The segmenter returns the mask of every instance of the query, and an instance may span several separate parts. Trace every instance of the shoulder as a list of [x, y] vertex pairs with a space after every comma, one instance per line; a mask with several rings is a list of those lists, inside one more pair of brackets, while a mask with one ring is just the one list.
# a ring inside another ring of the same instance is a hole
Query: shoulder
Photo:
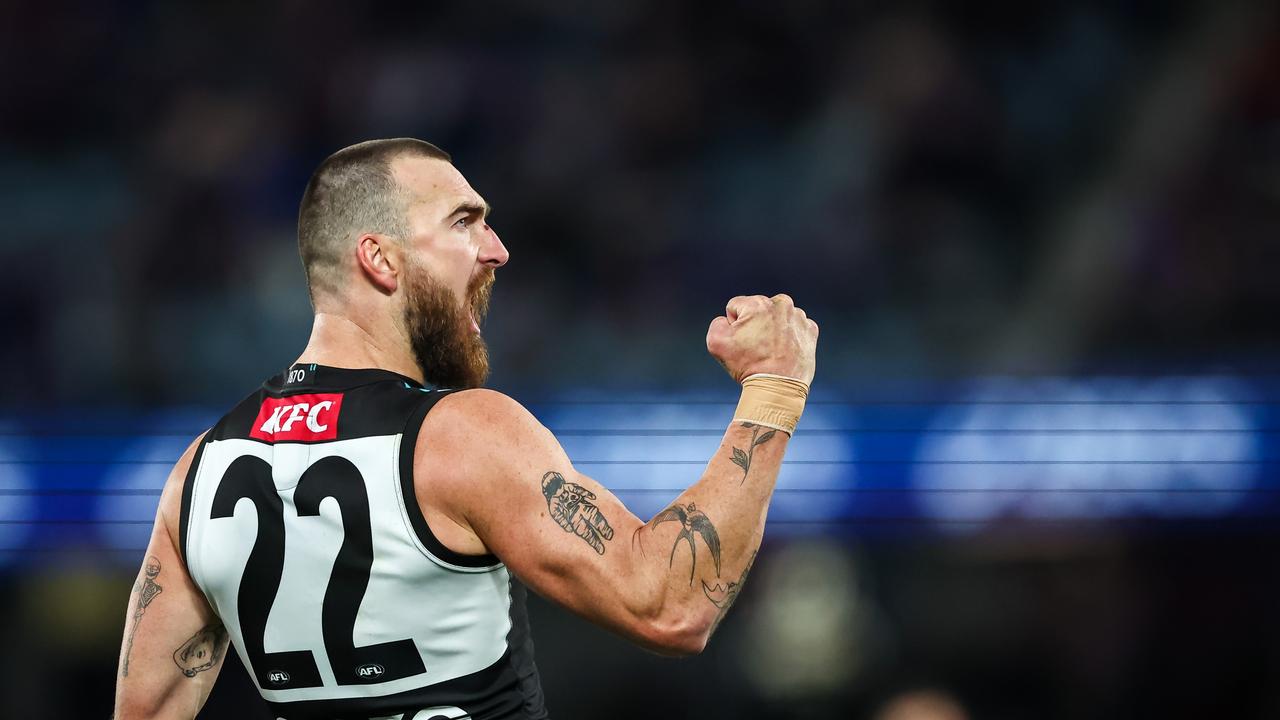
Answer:
[[450, 392], [438, 401], [436, 408], [433, 412], [439, 414], [451, 414], [457, 419], [486, 419], [499, 422], [518, 420], [525, 416], [532, 417], [526, 408], [513, 398], [501, 392], [484, 388], [479, 388]]
[[195, 463], [201, 446], [210, 432], [206, 431], [193, 440], [178, 459], [171, 470], [162, 490], [157, 516], [158, 521], [163, 522], [169, 533], [173, 536], [176, 544], [181, 510], [183, 492], [191, 467]]
[[416, 442], [414, 472], [420, 487], [425, 483], [432, 486], [431, 496], [473, 498], [487, 490], [501, 492], [512, 482], [549, 463], [567, 464], [567, 459], [558, 441], [525, 407], [507, 395], [487, 389], [474, 389], [449, 394], [440, 400], [424, 419]]
[[461, 450], [505, 445], [551, 435], [523, 405], [503, 393], [487, 389], [472, 389], [451, 393], [440, 399], [424, 419], [418, 443], [431, 442], [431, 438], [449, 438], [451, 447]]
[[162, 500], [175, 493], [180, 493], [184, 484], [189, 471], [194, 463], [199, 452], [201, 445], [208, 435], [208, 430], [191, 441], [175, 463], [166, 481], [162, 494]]
[[413, 479], [417, 500], [429, 526], [445, 546], [468, 555], [494, 551], [480, 539], [476, 528], [495, 513], [509, 513], [526, 495], [515, 491], [524, 478], [531, 477], [535, 467], [548, 464], [547, 458], [563, 453], [554, 437], [517, 401], [499, 392], [485, 389], [474, 389], [451, 393], [439, 399], [423, 420], [414, 448]]

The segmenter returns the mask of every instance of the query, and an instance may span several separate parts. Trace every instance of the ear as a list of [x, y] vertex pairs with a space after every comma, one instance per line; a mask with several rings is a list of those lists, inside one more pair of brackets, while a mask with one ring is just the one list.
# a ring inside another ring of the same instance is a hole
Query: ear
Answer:
[[364, 234], [357, 240], [356, 261], [365, 277], [377, 288], [385, 294], [391, 295], [397, 288], [400, 265], [399, 249], [393, 240], [387, 236], [378, 234]]

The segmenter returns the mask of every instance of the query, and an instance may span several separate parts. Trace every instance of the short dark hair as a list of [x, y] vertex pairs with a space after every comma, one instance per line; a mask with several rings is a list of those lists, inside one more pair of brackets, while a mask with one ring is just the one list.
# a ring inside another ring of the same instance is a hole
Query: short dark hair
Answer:
[[408, 235], [404, 198], [391, 172], [391, 161], [402, 156], [429, 157], [451, 162], [450, 155], [431, 143], [411, 138], [396, 138], [365, 141], [339, 150], [324, 160], [311, 176], [301, 199], [298, 223], [298, 246], [313, 307], [319, 296], [340, 293], [343, 281], [340, 271], [352, 240], [366, 232], [384, 233], [402, 239]]

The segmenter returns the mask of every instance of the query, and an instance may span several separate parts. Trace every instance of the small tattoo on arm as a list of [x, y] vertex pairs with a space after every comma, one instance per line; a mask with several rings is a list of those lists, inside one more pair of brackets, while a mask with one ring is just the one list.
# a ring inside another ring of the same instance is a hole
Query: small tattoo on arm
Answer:
[[201, 629], [174, 652], [173, 659], [184, 675], [189, 678], [194, 677], [199, 673], [213, 668], [223, 655], [227, 633], [222, 622], [214, 622]]
[[759, 550], [751, 556], [737, 581], [731, 581], [724, 585], [719, 584], [709, 585], [703, 580], [702, 585], [704, 593], [710, 601], [720, 609], [712, 628], [712, 633], [727, 613], [737, 597], [752, 567]]
[[743, 477], [740, 483], [744, 482], [748, 475], [754, 453], [756, 447], [763, 444], [774, 437], [777, 431], [772, 429], [761, 434], [762, 427], [750, 422], [742, 422], [743, 427], [752, 429], [752, 435], [748, 450], [744, 451], [736, 446], [732, 447], [732, 461], [743, 469]]
[[136, 632], [141, 619], [149, 605], [164, 589], [156, 581], [161, 569], [161, 563], [153, 556], [148, 556], [145, 561], [144, 572], [145, 577], [135, 583], [133, 589], [138, 596], [131, 618], [132, 622], [129, 632], [122, 668], [122, 675], [128, 677], [130, 658]]
[[614, 531], [597, 506], [590, 502], [597, 497], [583, 486], [568, 481], [558, 472], [550, 471], [544, 474], [542, 481], [542, 492], [547, 501], [551, 517], [564, 530], [580, 537], [600, 555], [605, 553], [604, 541], [613, 539]]
[[682, 541], [687, 541], [690, 548], [692, 560], [689, 583], [692, 587], [696, 569], [697, 551], [694, 536], [700, 534], [712, 554], [717, 578], [720, 573], [720, 543], [717, 531], [708, 517], [696, 508], [695, 503], [690, 503], [686, 506], [673, 505], [655, 516], [652, 522], [653, 527], [667, 521], [677, 521], [682, 525], [672, 549], [669, 566], [674, 563], [674, 556]]

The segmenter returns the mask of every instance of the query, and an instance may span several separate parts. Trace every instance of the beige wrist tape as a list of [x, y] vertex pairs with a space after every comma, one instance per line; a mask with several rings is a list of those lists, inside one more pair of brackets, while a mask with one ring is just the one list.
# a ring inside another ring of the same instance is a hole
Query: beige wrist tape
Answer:
[[772, 374], [758, 373], [746, 377], [742, 382], [743, 390], [732, 422], [747, 422], [783, 431], [789, 434], [793, 434], [804, 408], [810, 387], [804, 382], [788, 377]]

